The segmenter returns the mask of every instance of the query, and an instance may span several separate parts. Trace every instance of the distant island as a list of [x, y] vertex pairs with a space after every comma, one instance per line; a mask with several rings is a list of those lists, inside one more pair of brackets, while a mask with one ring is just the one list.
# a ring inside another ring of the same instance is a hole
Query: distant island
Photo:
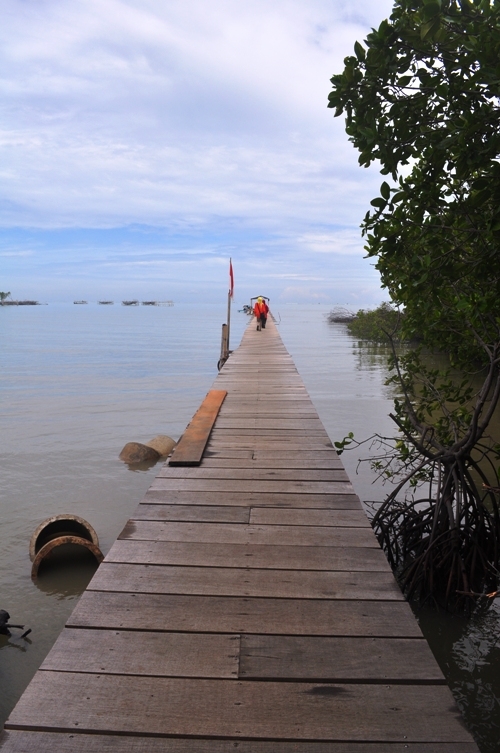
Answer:
[[11, 292], [0, 292], [0, 305], [3, 306], [36, 305], [41, 305], [38, 301], [32, 300], [15, 300], [11, 298]]
[[[13, 299], [10, 292], [0, 292], [0, 306], [16, 306], [39, 305], [48, 305], [35, 300], [19, 300]], [[174, 304], [173, 300], [160, 301], [150, 300], [141, 302], [136, 299], [122, 301], [122, 305], [127, 306], [138, 306], [142, 303], [143, 306], [173, 306]], [[100, 305], [114, 305], [114, 301], [110, 300], [100, 300], [96, 302]], [[73, 305], [87, 305], [89, 301], [82, 299], [73, 301]]]

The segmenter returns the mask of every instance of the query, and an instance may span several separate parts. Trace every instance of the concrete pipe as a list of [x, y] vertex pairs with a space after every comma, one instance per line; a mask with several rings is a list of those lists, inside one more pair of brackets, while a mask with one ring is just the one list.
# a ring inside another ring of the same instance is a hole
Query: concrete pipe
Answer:
[[85, 548], [94, 555], [98, 563], [102, 562], [104, 557], [99, 547], [86, 539], [76, 536], [68, 535], [64, 535], [53, 539], [45, 544], [37, 553], [33, 561], [31, 575], [32, 579], [36, 579], [40, 565], [45, 558], [57, 547], [65, 545], [76, 545]]
[[92, 526], [82, 518], [75, 515], [63, 514], [47, 519], [36, 528], [30, 540], [29, 554], [32, 562], [32, 578], [36, 578], [40, 564], [56, 547], [69, 544], [84, 547], [91, 552], [99, 563], [104, 559], [99, 547], [98, 537]]

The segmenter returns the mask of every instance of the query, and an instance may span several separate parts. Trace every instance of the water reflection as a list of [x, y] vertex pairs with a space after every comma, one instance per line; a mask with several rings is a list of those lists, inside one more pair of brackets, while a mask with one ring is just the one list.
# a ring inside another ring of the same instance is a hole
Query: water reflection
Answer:
[[377, 343], [372, 343], [365, 341], [352, 341], [352, 351], [354, 358], [354, 364], [356, 369], [362, 372], [382, 369], [387, 371], [387, 361], [392, 352], [388, 345]]
[[98, 565], [92, 553], [82, 547], [62, 546], [52, 552], [50, 557], [43, 561], [40, 567], [38, 576], [34, 583], [39, 590], [49, 596], [53, 596], [60, 600], [80, 596], [87, 586], [97, 569]]
[[25, 653], [30, 645], [32, 645], [32, 641], [27, 637], [22, 637], [22, 631], [19, 631], [18, 635], [13, 634], [9, 636], [5, 635], [0, 635], [0, 651], [7, 649], [15, 649], [23, 653]]
[[470, 617], [449, 613], [429, 607], [416, 608], [416, 614], [421, 628], [449, 684], [455, 698], [464, 716], [467, 725], [478, 741], [482, 753], [498, 753], [500, 736], [500, 604], [494, 603], [493, 605], [481, 604]]
[[125, 463], [129, 471], [136, 472], [146, 472], [153, 468], [159, 461], [164, 462], [166, 458], [159, 458], [156, 460], [147, 460], [135, 463]]

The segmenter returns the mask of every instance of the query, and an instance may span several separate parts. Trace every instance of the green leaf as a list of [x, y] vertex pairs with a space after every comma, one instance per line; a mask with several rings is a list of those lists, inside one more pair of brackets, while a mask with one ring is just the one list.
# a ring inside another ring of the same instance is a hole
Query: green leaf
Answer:
[[397, 192], [397, 193], [393, 195], [392, 200], [393, 204], [398, 203], [404, 199], [406, 195], [405, 192]]
[[378, 197], [377, 197], [370, 201], [371, 205], [377, 208], [383, 209], [386, 205], [387, 201], [382, 198]]
[[432, 0], [424, 4], [423, 13], [425, 19], [428, 20], [436, 16], [441, 12], [441, 8], [439, 3]]
[[389, 200], [390, 196], [390, 187], [388, 183], [384, 181], [381, 186], [380, 188], [380, 192], [382, 196], [386, 201]]
[[364, 61], [365, 59], [365, 55], [366, 55], [364, 47], [357, 41], [356, 41], [354, 45], [354, 49], [356, 56], [360, 62]]
[[396, 82], [399, 87], [404, 88], [408, 86], [414, 77], [410, 75], [406, 75], [401, 77], [397, 79], [397, 82]]
[[346, 79], [349, 83], [352, 82], [354, 75], [354, 70], [352, 65], [346, 65], [346, 66], [344, 70], [344, 75]]
[[440, 18], [438, 17], [432, 19], [421, 26], [420, 31], [420, 35], [422, 42], [428, 38], [432, 38], [438, 32], [440, 28]]

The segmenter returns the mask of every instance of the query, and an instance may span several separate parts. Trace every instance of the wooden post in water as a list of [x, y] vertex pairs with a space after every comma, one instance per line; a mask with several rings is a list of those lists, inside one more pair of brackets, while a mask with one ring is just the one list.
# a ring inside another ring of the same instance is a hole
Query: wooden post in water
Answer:
[[224, 364], [228, 357], [229, 352], [228, 349], [229, 344], [228, 339], [228, 325], [223, 323], [222, 328], [221, 343], [221, 347], [220, 358], [218, 364], [218, 369], [220, 370]]
[[231, 311], [231, 301], [233, 294], [232, 260], [230, 258], [230, 287], [228, 293], [227, 316], [227, 324], [222, 325], [221, 353], [217, 368], [220, 370], [229, 356], [230, 325]]

